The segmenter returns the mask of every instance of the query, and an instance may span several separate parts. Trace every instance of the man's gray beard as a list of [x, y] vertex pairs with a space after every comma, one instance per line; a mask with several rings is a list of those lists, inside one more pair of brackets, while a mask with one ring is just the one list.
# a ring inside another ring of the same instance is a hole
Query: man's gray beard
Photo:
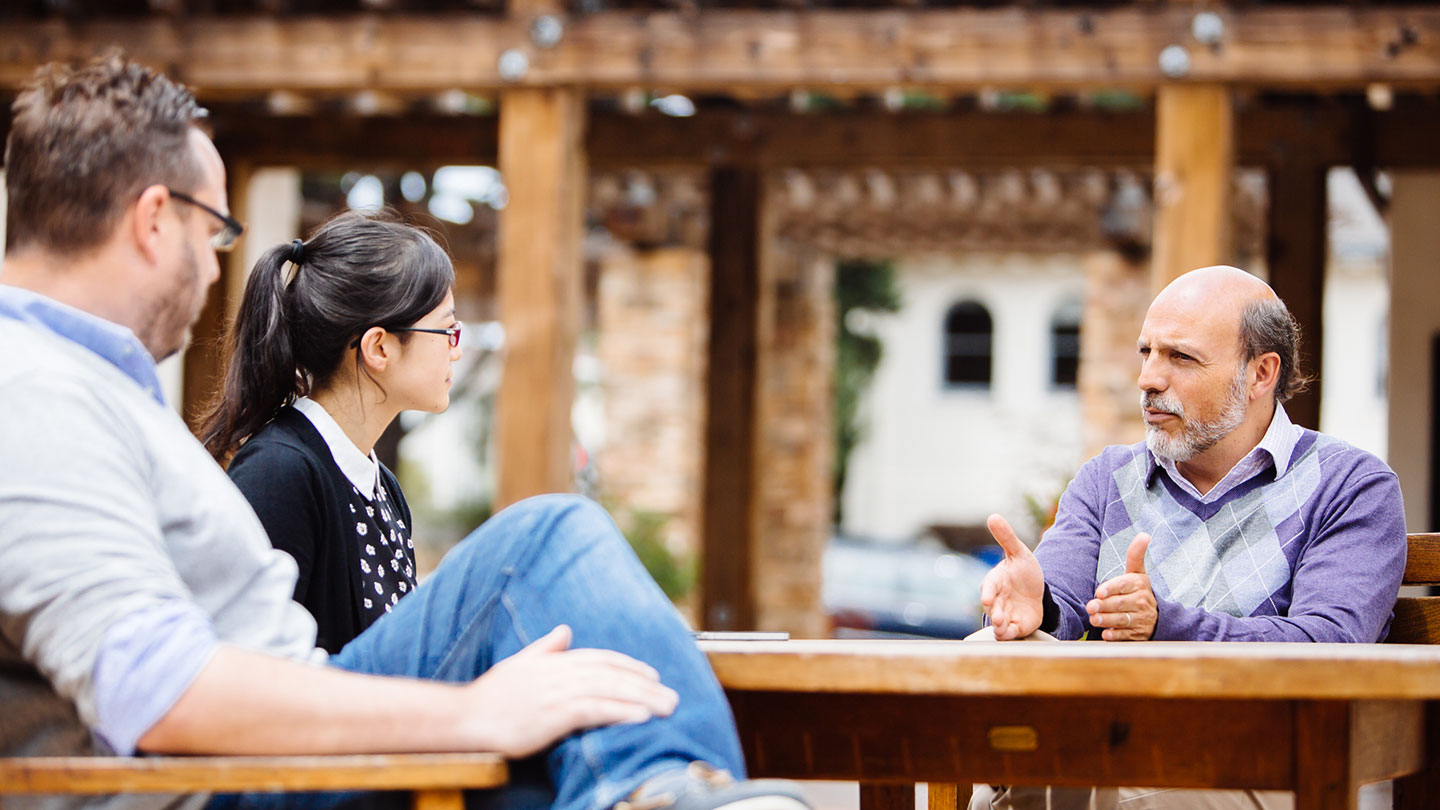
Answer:
[[1182, 420], [1182, 429], [1178, 435], [1172, 436], [1159, 426], [1146, 423], [1146, 443], [1149, 450], [1157, 456], [1178, 463], [1187, 462], [1215, 446], [1243, 422], [1246, 414], [1246, 366], [1242, 364], [1227, 391], [1225, 404], [1220, 413], [1211, 421], [1190, 421], [1185, 419], [1183, 405], [1177, 400], [1163, 394], [1145, 393], [1142, 397], [1142, 408], [1157, 409], [1173, 413]]

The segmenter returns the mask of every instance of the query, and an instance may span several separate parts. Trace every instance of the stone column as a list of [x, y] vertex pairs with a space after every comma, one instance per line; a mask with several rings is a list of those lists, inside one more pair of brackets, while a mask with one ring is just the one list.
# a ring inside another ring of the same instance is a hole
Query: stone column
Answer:
[[704, 251], [677, 247], [638, 252], [618, 248], [602, 258], [597, 297], [598, 354], [603, 370], [605, 442], [596, 454], [602, 500], [614, 509], [621, 527], [633, 527], [637, 513], [648, 513], [661, 521], [659, 531], [669, 552], [692, 565], [699, 557], [699, 525], [704, 437], [704, 385], [708, 331], [709, 265]]
[[1082, 261], [1086, 283], [1086, 294], [1080, 334], [1081, 350], [1077, 387], [1085, 430], [1085, 458], [1091, 457], [1108, 445], [1133, 443], [1144, 438], [1144, 429], [1139, 412], [1139, 393], [1136, 382], [1139, 367], [1136, 342], [1150, 299], [1151, 279], [1146, 265], [1128, 261], [1118, 253], [1106, 251], [1088, 254]]
[[836, 349], [833, 260], [788, 240], [774, 239], [762, 246], [762, 283], [770, 300], [761, 311], [755, 477], [756, 506], [754, 585], [758, 628], [788, 631], [795, 637], [823, 637], [828, 631], [821, 601], [821, 558], [831, 530], [833, 459], [833, 383]]

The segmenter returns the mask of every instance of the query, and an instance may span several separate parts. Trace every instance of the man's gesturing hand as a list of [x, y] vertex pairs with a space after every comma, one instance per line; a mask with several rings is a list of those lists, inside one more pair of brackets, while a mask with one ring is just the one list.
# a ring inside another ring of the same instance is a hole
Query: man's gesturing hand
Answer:
[[466, 719], [483, 742], [478, 748], [517, 758], [532, 754], [576, 731], [602, 725], [643, 722], [654, 716], [667, 716], [677, 707], [677, 693], [660, 683], [658, 674], [651, 666], [617, 652], [595, 649], [568, 650], [573, 632], [563, 624], [514, 655], [500, 662], [467, 687], [469, 701]]
[[1099, 585], [1094, 598], [1086, 606], [1092, 626], [1104, 629], [1102, 635], [1105, 641], [1148, 640], [1153, 637], [1157, 620], [1157, 605], [1149, 577], [1145, 570], [1145, 554], [1150, 541], [1149, 534], [1143, 533], [1137, 535], [1127, 550], [1125, 572]]
[[1039, 628], [1043, 614], [1044, 576], [1039, 564], [1028, 547], [1020, 541], [1004, 518], [998, 515], [991, 515], [987, 521], [988, 528], [1004, 552], [1005, 558], [984, 579], [981, 590], [981, 601], [987, 612], [997, 640], [1010, 640], [1026, 637]]

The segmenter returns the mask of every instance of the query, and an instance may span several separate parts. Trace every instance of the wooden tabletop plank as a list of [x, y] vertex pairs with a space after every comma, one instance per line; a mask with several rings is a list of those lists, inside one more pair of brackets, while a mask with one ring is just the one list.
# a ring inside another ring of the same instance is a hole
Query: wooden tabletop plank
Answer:
[[308, 790], [378, 790], [494, 787], [505, 783], [509, 775], [504, 758], [493, 754], [408, 754], [380, 755], [285, 757], [46, 757], [0, 758], [0, 794], [33, 793], [100, 794], [123, 792], [160, 792]]
[[938, 641], [854, 640], [796, 640], [777, 642], [701, 642], [724, 688], [733, 691], [799, 691], [915, 694], [1317, 699], [1440, 699], [1440, 645], [1174, 642], [1116, 643], [999, 643]]

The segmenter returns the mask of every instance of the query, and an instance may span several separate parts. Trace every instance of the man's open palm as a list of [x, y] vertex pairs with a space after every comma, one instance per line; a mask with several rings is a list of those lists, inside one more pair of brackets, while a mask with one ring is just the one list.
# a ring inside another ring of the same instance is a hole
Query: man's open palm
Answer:
[[982, 584], [981, 601], [987, 612], [997, 640], [1011, 640], [1025, 637], [1039, 629], [1043, 614], [1044, 577], [1040, 565], [1028, 547], [1020, 541], [1004, 517], [992, 514], [987, 521], [988, 528], [1004, 552], [1004, 560], [988, 573]]

